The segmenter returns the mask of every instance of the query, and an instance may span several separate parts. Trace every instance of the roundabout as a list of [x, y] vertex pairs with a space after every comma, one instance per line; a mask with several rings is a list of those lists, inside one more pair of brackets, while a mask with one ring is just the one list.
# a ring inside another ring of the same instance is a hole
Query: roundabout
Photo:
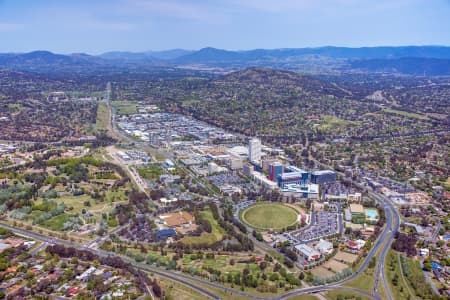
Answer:
[[299, 217], [299, 213], [294, 209], [286, 205], [279, 203], [265, 202], [252, 205], [246, 208], [239, 213], [239, 217], [242, 222], [246, 225], [254, 229], [259, 230], [280, 230], [289, 226], [295, 225], [298, 221]]

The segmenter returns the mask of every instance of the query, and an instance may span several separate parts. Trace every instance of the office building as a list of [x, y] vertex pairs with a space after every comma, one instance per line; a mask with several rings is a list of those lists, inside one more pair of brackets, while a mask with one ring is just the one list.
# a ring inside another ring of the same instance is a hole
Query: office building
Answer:
[[311, 182], [317, 184], [321, 184], [329, 182], [333, 182], [336, 181], [336, 173], [332, 171], [328, 170], [323, 170], [321, 171], [316, 171], [312, 172], [311, 177]]
[[249, 160], [252, 162], [256, 163], [260, 163], [261, 159], [261, 142], [260, 140], [256, 138], [252, 138], [249, 142], [248, 155]]

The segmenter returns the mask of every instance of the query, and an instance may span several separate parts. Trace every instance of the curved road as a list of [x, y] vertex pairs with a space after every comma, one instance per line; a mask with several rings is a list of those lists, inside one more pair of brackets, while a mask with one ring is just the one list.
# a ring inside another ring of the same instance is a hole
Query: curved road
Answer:
[[13, 227], [7, 224], [0, 223], [0, 227], [8, 229], [19, 235], [38, 240], [52, 244], [57, 243], [83, 250], [88, 250], [100, 256], [105, 257], [117, 256], [139, 269], [159, 275], [187, 286], [199, 292], [212, 299], [222, 299], [210, 291], [200, 286], [195, 285], [192, 282], [208, 286], [212, 288], [219, 289], [226, 293], [239, 295], [250, 299], [265, 300], [281, 300], [298, 294], [313, 293], [335, 289], [341, 289], [360, 293], [370, 298], [379, 300], [380, 299], [365, 291], [350, 287], [340, 286], [343, 282], [353, 279], [357, 272], [345, 280], [340, 282], [328, 285], [298, 289], [276, 297], [260, 297], [238, 290], [226, 287], [219, 284], [194, 277], [178, 272], [165, 270], [149, 265], [136, 263], [135, 261], [127, 257], [110, 252], [98, 249], [90, 249], [83, 245], [73, 242], [50, 237], [30, 231]]

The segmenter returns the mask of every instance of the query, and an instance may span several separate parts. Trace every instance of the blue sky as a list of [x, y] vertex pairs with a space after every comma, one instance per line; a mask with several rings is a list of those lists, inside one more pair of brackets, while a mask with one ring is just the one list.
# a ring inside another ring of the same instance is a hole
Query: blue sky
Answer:
[[208, 46], [226, 49], [240, 50], [259, 48], [279, 48], [312, 47], [328, 45], [343, 46], [412, 45], [450, 45], [450, 0], [202, 0], [0, 0], [0, 52], [23, 52], [35, 50], [48, 50], [60, 53], [84, 52], [94, 54], [113, 50], [134, 51], [159, 50], [176, 48], [197, 49]]

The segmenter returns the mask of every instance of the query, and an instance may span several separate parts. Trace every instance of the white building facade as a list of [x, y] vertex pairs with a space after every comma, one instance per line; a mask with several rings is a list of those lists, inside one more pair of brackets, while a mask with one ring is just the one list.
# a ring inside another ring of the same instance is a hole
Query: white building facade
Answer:
[[249, 151], [248, 156], [250, 161], [252, 162], [259, 163], [261, 160], [261, 142], [260, 140], [256, 138], [252, 138], [249, 142]]

